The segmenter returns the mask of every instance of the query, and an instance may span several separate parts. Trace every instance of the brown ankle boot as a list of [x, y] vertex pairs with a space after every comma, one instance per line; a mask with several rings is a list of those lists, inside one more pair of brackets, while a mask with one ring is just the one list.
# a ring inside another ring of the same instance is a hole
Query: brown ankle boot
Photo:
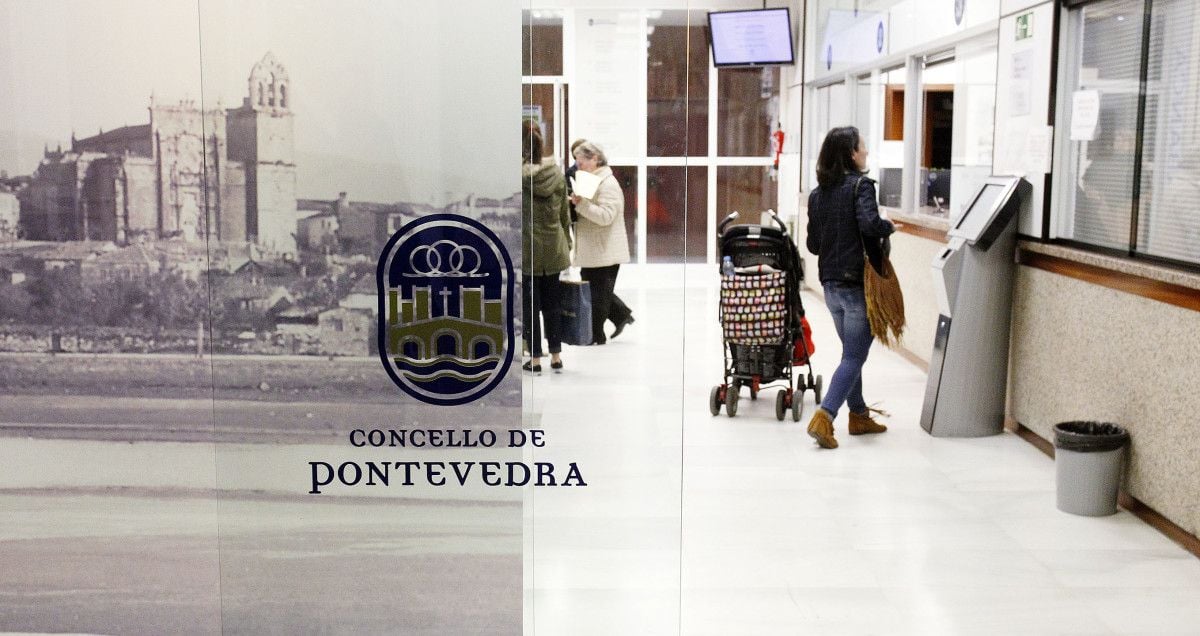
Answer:
[[817, 408], [809, 423], [807, 430], [808, 434], [814, 438], [820, 447], [830, 449], [838, 448], [838, 443], [834, 437], [834, 433], [832, 419], [829, 413], [821, 408]]
[[871, 416], [874, 413], [883, 416], [887, 416], [888, 414], [878, 409], [868, 408], [868, 410], [862, 413], [849, 412], [849, 421], [848, 430], [851, 435], [856, 435], [880, 433], [887, 431], [886, 426], [875, 421]]

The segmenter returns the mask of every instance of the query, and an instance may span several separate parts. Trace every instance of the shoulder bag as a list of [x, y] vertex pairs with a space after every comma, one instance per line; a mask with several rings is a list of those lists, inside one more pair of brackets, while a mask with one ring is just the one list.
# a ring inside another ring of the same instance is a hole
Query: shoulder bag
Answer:
[[[860, 241], [863, 247], [864, 259], [864, 292], [866, 301], [867, 315], [872, 334], [889, 348], [896, 348], [901, 342], [906, 323], [903, 294], [887, 251], [881, 243], [887, 239], [868, 239], [874, 241], [880, 241], [878, 258], [879, 266], [877, 270], [872, 261], [872, 256], [867, 247], [868, 238], [859, 233]], [[855, 187], [853, 208], [857, 219], [857, 198], [858, 188], [862, 181], [861, 176]]]

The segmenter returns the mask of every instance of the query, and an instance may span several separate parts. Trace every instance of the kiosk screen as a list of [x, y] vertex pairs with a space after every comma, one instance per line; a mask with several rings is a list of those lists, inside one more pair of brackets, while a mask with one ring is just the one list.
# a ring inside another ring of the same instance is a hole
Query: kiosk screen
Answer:
[[978, 239], [994, 216], [995, 208], [1007, 188], [1000, 184], [989, 183], [984, 185], [974, 202], [963, 215], [955, 227], [955, 234], [973, 241]]

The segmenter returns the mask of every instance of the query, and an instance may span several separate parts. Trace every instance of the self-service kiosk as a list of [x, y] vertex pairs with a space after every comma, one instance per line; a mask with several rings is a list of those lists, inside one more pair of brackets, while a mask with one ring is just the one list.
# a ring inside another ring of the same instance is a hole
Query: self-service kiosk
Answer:
[[949, 244], [933, 261], [934, 286], [940, 312], [920, 423], [931, 435], [947, 437], [976, 437], [1001, 433], [1004, 421], [1017, 218], [1021, 207], [1029, 204], [1031, 185], [1020, 177], [989, 177], [975, 195], [974, 199], [948, 233]]

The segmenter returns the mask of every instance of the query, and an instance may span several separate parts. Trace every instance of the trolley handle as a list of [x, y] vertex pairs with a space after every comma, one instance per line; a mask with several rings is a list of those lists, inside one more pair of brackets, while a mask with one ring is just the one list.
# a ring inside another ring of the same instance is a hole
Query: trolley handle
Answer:
[[778, 216], [776, 212], [772, 209], [769, 209], [768, 211], [772, 220], [776, 223], [781, 231], [786, 235], [787, 233], [787, 227]]
[[[727, 226], [739, 217], [739, 211], [734, 211], [725, 217], [719, 224], [717, 230], [718, 236], [722, 236]], [[768, 212], [773, 221], [784, 234], [787, 234], [787, 227], [772, 208]]]
[[738, 218], [739, 214], [737, 210], [728, 215], [720, 222], [718, 226], [717, 231], [718, 236], [722, 235], [728, 225]]

